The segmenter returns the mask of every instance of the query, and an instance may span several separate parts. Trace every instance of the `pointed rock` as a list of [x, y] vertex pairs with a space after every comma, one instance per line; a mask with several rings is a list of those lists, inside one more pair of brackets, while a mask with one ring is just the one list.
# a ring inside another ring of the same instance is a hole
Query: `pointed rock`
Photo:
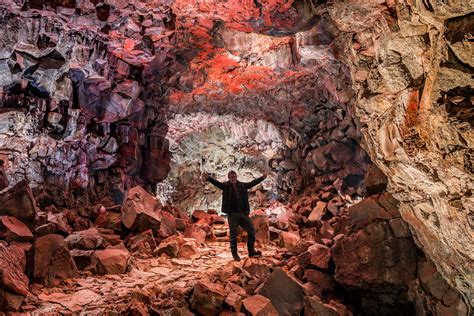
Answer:
[[23, 223], [19, 220], [14, 217], [10, 216], [0, 216], [0, 238], [1, 238], [9, 242], [12, 241], [32, 241], [33, 237], [32, 233], [28, 227]]

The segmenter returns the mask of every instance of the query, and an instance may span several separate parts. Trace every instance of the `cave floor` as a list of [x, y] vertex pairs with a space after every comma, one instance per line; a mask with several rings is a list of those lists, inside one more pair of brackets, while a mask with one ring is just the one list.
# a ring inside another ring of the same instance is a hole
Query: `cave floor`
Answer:
[[170, 258], [166, 256], [147, 258], [132, 257], [129, 271], [125, 274], [112, 274], [100, 276], [96, 275], [90, 276], [85, 275], [81, 278], [67, 280], [60, 287], [48, 288], [33, 284], [31, 292], [23, 304], [22, 310], [41, 315], [54, 313], [67, 314], [110, 314], [110, 312], [129, 313], [131, 306], [143, 304], [152, 307], [158, 314], [168, 315], [164, 311], [169, 310], [174, 306], [173, 302], [178, 301], [193, 287], [196, 282], [203, 280], [235, 280], [242, 271], [240, 267], [246, 266], [257, 263], [269, 266], [279, 265], [283, 249], [269, 245], [261, 248], [264, 257], [256, 259], [248, 257], [245, 243], [239, 243], [239, 252], [242, 260], [238, 262], [233, 261], [227, 241], [209, 242], [199, 248], [202, 256], [193, 260]]

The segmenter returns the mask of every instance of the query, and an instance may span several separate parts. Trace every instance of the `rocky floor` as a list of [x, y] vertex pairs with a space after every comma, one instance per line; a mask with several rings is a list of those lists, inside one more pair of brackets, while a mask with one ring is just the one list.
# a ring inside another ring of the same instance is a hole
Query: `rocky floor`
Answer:
[[[227, 242], [219, 242], [211, 242], [200, 248], [201, 256], [196, 259], [179, 259], [162, 256], [145, 259], [133, 258], [130, 269], [126, 274], [112, 274], [101, 276], [85, 276], [75, 279], [69, 279], [60, 287], [54, 288], [34, 287], [32, 294], [28, 296], [22, 309], [35, 315], [50, 313], [62, 313], [98, 314], [114, 312], [123, 313], [134, 311], [138, 312], [143, 304], [150, 306], [160, 315], [170, 315], [177, 310], [173, 303], [188, 292], [200, 281], [209, 282], [218, 277], [222, 283], [239, 277], [241, 269], [256, 263], [267, 266], [277, 266], [280, 262], [281, 254], [286, 250], [273, 246], [268, 246], [263, 249], [263, 257], [258, 259], [248, 258], [246, 251], [241, 253], [242, 261], [238, 262], [233, 261]], [[244, 249], [245, 245], [241, 242], [238, 249]]]

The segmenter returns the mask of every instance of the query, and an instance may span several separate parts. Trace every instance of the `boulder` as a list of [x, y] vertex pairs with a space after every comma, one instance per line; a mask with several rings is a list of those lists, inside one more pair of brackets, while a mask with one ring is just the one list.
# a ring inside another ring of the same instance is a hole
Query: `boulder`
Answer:
[[151, 229], [138, 233], [139, 234], [130, 236], [124, 241], [128, 249], [133, 252], [137, 252], [143, 255], [148, 256], [152, 255], [157, 246], [153, 233]]
[[265, 213], [265, 212], [260, 213], [254, 212], [251, 216], [252, 221], [255, 229], [256, 235], [256, 240], [261, 244], [269, 244], [270, 240], [269, 221], [269, 217]]
[[160, 228], [161, 218], [159, 211], [161, 205], [158, 200], [140, 186], [136, 186], [128, 191], [121, 208], [122, 218], [122, 222], [125, 227], [134, 230], [141, 232], [151, 228], [154, 232], [158, 232]]
[[181, 245], [185, 243], [185, 241], [183, 237], [179, 236], [171, 236], [167, 238], [163, 240], [162, 240], [153, 253], [155, 256], [159, 256], [163, 254], [165, 254], [169, 256], [170, 257], [177, 257], [178, 255], [179, 249]]
[[104, 239], [96, 228], [91, 228], [86, 230], [75, 232], [64, 239], [70, 249], [93, 250], [101, 248], [105, 248], [106, 244]]
[[97, 265], [98, 261], [94, 250], [86, 250], [74, 249], [70, 251], [70, 254], [73, 259], [75, 263], [77, 268], [82, 271], [90, 271], [94, 273], [98, 272], [97, 271]]
[[242, 301], [245, 311], [252, 316], [277, 316], [279, 315], [277, 311], [269, 299], [261, 295], [258, 294], [247, 298]]
[[4, 243], [0, 241], [0, 287], [7, 291], [13, 295], [19, 295], [25, 297], [28, 293], [28, 285], [29, 281], [27, 277], [24, 273], [24, 269], [23, 265], [25, 260], [25, 255], [22, 248], [13, 246], [8, 246]]
[[317, 267], [318, 268], [324, 269], [328, 269], [331, 256], [330, 248], [320, 244], [315, 244], [311, 246], [307, 250], [310, 255], [310, 264]]
[[353, 314], [343, 305], [337, 302], [332, 301], [328, 304], [322, 302], [321, 299], [316, 296], [312, 296], [310, 297], [306, 297], [305, 302], [305, 309], [304, 316], [311, 316], [315, 315], [322, 316], [349, 316]]
[[0, 216], [5, 216], [3, 215], [11, 216], [16, 218], [25, 224], [31, 229], [34, 229], [35, 221], [38, 211], [34, 197], [31, 190], [28, 185], [25, 181], [21, 181], [13, 187], [6, 192], [0, 195]]
[[163, 238], [165, 238], [176, 234], [176, 221], [174, 216], [170, 213], [166, 211], [160, 211], [161, 224], [160, 225], [159, 232], [159, 236]]
[[314, 224], [321, 220], [323, 216], [324, 216], [326, 211], [326, 207], [327, 203], [320, 201], [318, 201], [316, 205], [313, 209], [308, 217], [308, 221], [312, 224]]
[[0, 238], [5, 240], [9, 242], [12, 241], [32, 241], [33, 237], [32, 233], [28, 227], [23, 223], [19, 220], [14, 217], [10, 216], [0, 216]]
[[290, 232], [281, 232], [280, 237], [280, 246], [285, 248], [289, 251], [292, 252], [297, 250], [299, 241], [300, 241], [300, 237], [296, 233]]
[[184, 236], [187, 238], [192, 238], [196, 240], [198, 242], [202, 244], [205, 243], [206, 238], [207, 234], [206, 230], [202, 227], [204, 226], [195, 223], [190, 225], [189, 225], [184, 232]]
[[225, 291], [222, 285], [216, 283], [212, 283], [208, 281], [199, 281], [194, 285], [192, 295], [190, 299], [190, 305], [191, 309], [196, 311], [199, 315], [218, 315], [223, 309], [223, 305], [225, 298]]
[[258, 294], [267, 297], [271, 302], [280, 315], [300, 315], [302, 309], [304, 304], [304, 293], [303, 286], [296, 280], [288, 275], [289, 274], [280, 268], [276, 268], [264, 283], [258, 290]]
[[205, 224], [210, 225], [213, 223], [212, 218], [212, 214], [210, 214], [202, 210], [194, 210], [191, 217], [193, 221], [193, 222], [198, 223], [196, 222], [203, 223], [207, 223]]
[[178, 258], [187, 259], [195, 259], [200, 257], [200, 252], [197, 243], [194, 241], [189, 241], [179, 246], [179, 248], [177, 256]]
[[322, 296], [327, 293], [334, 292], [335, 282], [333, 276], [314, 269], [304, 269], [304, 276], [307, 281], [315, 285], [318, 296]]
[[371, 195], [381, 193], [386, 190], [388, 184], [388, 180], [386, 176], [375, 164], [371, 164], [367, 170], [364, 180], [366, 188], [367, 193]]
[[49, 287], [57, 286], [64, 280], [70, 278], [78, 277], [78, 270], [69, 252], [69, 250], [63, 236], [55, 234], [49, 234], [36, 239], [32, 251], [32, 256], [31, 275], [34, 281]]
[[11, 292], [4, 289], [0, 288], [0, 309], [2, 312], [5, 311], [18, 311], [23, 302], [23, 301], [25, 297], [22, 295], [15, 294]]
[[130, 255], [128, 251], [125, 247], [119, 247], [111, 247], [101, 250], [95, 251], [95, 256], [98, 260], [97, 267], [97, 274], [121, 274], [125, 273], [127, 269], [128, 261]]

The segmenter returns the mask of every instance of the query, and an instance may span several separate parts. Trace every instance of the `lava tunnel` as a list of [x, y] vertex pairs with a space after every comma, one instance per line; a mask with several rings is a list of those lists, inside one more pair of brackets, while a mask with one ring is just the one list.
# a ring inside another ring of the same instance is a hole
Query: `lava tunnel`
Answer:
[[[472, 26], [473, 4], [465, 1], [369, 1], [275, 0], [269, 1], [107, 0], [3, 0], [0, 9], [0, 313], [53, 314], [194, 315], [470, 315], [474, 304], [473, 253], [474, 205], [472, 97]], [[220, 212], [227, 193], [236, 210], [244, 210], [247, 197], [251, 212]], [[230, 170], [237, 172], [237, 183], [227, 176]]]

